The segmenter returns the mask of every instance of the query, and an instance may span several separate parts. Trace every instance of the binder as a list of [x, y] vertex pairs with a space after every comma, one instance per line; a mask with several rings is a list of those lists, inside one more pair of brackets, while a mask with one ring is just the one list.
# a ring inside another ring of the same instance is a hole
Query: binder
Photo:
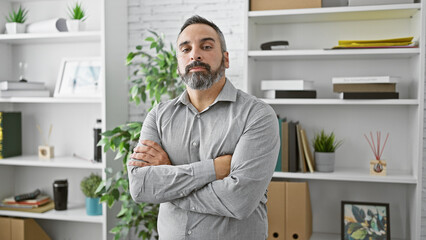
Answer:
[[285, 200], [286, 208], [286, 221], [285, 219], [286, 227], [286, 240], [296, 240], [294, 239], [303, 240], [308, 240], [312, 234], [312, 215], [308, 183], [306, 182], [288, 182], [286, 188], [286, 202]]
[[308, 240], [312, 234], [312, 215], [308, 182], [284, 182], [272, 181], [268, 188], [268, 200], [267, 204], [268, 214], [268, 240]]
[[268, 214], [268, 240], [285, 240], [285, 206], [286, 182], [280, 182], [272, 181], [268, 188], [268, 199], [267, 204]]

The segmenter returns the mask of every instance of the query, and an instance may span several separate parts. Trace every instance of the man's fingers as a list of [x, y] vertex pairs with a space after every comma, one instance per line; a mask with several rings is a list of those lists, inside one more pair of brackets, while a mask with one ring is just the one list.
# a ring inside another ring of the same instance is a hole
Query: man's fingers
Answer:
[[150, 147], [158, 152], [163, 153], [164, 151], [159, 144], [153, 141], [149, 140], [142, 140], [141, 143], [146, 146], [149, 147]]
[[130, 160], [128, 163], [128, 165], [132, 166], [141, 167], [151, 166], [152, 165], [146, 162], [134, 160]]
[[157, 151], [151, 147], [147, 146], [142, 145], [144, 146], [136, 146], [133, 150], [134, 153], [145, 153], [150, 155], [153, 156], [158, 153], [157, 152]]
[[143, 153], [133, 153], [131, 156], [131, 158], [138, 160], [147, 161], [145, 162], [151, 163], [153, 161], [154, 157], [149, 154]]

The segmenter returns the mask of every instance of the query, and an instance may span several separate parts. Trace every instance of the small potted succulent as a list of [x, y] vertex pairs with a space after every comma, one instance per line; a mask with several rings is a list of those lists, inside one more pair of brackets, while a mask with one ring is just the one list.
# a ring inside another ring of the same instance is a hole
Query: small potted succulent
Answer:
[[320, 172], [334, 172], [335, 153], [336, 149], [341, 146], [343, 140], [336, 141], [334, 133], [332, 132], [329, 134], [325, 133], [322, 129], [320, 133], [316, 133], [314, 137], [313, 142], [315, 153], [315, 169]]
[[20, 6], [18, 10], [17, 11], [13, 10], [8, 14], [10, 15], [6, 17], [6, 30], [7, 34], [25, 33], [25, 23], [28, 10], [27, 10], [21, 6]]
[[70, 19], [68, 19], [66, 23], [69, 32], [76, 32], [84, 30], [84, 26], [83, 22], [87, 19], [86, 12], [83, 8], [81, 3], [76, 2], [74, 6], [69, 6], [68, 9], [68, 14]]
[[102, 215], [102, 206], [100, 203], [100, 197], [101, 195], [96, 193], [96, 190], [101, 182], [102, 182], [102, 178], [98, 175], [92, 173], [89, 177], [86, 177], [81, 181], [80, 186], [83, 193], [86, 197], [86, 211], [87, 215]]

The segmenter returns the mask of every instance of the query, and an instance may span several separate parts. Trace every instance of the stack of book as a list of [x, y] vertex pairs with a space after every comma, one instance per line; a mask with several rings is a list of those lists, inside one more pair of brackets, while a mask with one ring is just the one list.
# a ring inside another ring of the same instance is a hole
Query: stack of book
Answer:
[[396, 84], [399, 78], [398, 77], [384, 76], [372, 76], [368, 77], [336, 77], [332, 78], [333, 92], [340, 93], [340, 99], [399, 99], [399, 94], [396, 90]]
[[0, 97], [4, 98], [7, 97], [49, 97], [49, 90], [46, 89], [44, 83], [40, 82], [35, 82], [15, 81], [4, 81], [0, 82]]
[[3, 199], [3, 200], [0, 204], [0, 210], [25, 211], [30, 212], [37, 212], [39, 213], [47, 211], [51, 209], [53, 209], [54, 205], [52, 200], [49, 196], [45, 195], [39, 195], [35, 198], [21, 201], [15, 201], [14, 197], [10, 197]]
[[306, 133], [298, 121], [287, 121], [286, 118], [278, 118], [280, 133], [280, 138], [281, 146], [276, 166], [275, 171], [280, 172], [314, 172], [315, 163]]
[[261, 80], [261, 88], [264, 92], [264, 97], [269, 99], [286, 98], [316, 98], [316, 90], [314, 90], [312, 81], [298, 80]]

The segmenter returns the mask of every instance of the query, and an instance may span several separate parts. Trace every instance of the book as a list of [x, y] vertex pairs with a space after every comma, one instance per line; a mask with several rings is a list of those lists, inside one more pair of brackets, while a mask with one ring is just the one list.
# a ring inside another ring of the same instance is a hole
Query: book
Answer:
[[414, 37], [405, 37], [403, 38], [386, 39], [372, 40], [340, 40], [338, 41], [338, 45], [333, 47], [334, 48], [342, 48], [361, 47], [384, 47], [388, 46], [390, 47], [399, 46], [403, 46], [416, 45], [416, 43], [412, 41]]
[[375, 83], [396, 83], [399, 79], [399, 77], [385, 76], [363, 76], [361, 77], [333, 77], [332, 79], [332, 83], [335, 84], [356, 84]]
[[288, 125], [288, 131], [289, 135], [288, 140], [288, 150], [289, 172], [297, 172], [299, 168], [298, 169], [299, 163], [299, 157], [297, 151], [297, 140], [296, 125], [299, 123], [297, 122], [290, 121]]
[[44, 83], [40, 82], [30, 82], [10, 81], [3, 81], [1, 82], [0, 83], [0, 90], [41, 90], [45, 89]]
[[0, 159], [15, 156], [22, 155], [22, 139], [21, 112], [0, 112]]
[[282, 134], [282, 142], [281, 146], [282, 152], [283, 154], [281, 155], [282, 167], [282, 172], [288, 172], [289, 170], [289, 156], [288, 152], [289, 142], [289, 135], [288, 130], [289, 126], [289, 122], [285, 121], [286, 122], [282, 122], [281, 128]]
[[[276, 172], [281, 171], [282, 165], [282, 160], [281, 162], [282, 154], [282, 149], [280, 145], [280, 148], [278, 156], [276, 165], [275, 170]], [[278, 117], [279, 129], [280, 143], [282, 143], [282, 137], [281, 128], [283, 120], [284, 119], [282, 119]]]
[[10, 197], [6, 198], [3, 200], [3, 204], [11, 204], [22, 205], [26, 205], [37, 206], [42, 205], [50, 201], [51, 199], [49, 196], [45, 195], [40, 195], [35, 198], [36, 199], [31, 199], [20, 201], [16, 201], [15, 202], [14, 197]]
[[0, 90], [0, 97], [49, 97], [49, 90]]
[[342, 92], [339, 97], [341, 98], [339, 99], [398, 99], [399, 97], [399, 93], [397, 92]]
[[348, 6], [356, 6], [373, 5], [392, 4], [399, 4], [408, 3], [412, 3], [415, 1], [413, 0], [349, 0], [348, 2]]
[[305, 173], [308, 171], [306, 161], [304, 155], [302, 141], [300, 132], [301, 128], [301, 127], [300, 123], [296, 125], [297, 143], [298, 152], [300, 167], [301, 172]]
[[277, 90], [267, 90], [265, 91], [264, 92], [264, 97], [267, 98], [271, 99], [284, 98], [316, 98], [316, 90], [305, 90], [297, 91]]
[[310, 172], [313, 173], [315, 169], [314, 167], [315, 165], [314, 159], [312, 153], [310, 149], [309, 142], [305, 132], [303, 128], [300, 129], [300, 134], [302, 142], [304, 152], [307, 165]]
[[261, 90], [313, 90], [313, 81], [297, 80], [262, 80], [261, 83]]
[[35, 208], [21, 208], [6, 206], [8, 207], [0, 206], [0, 210], [17, 211], [31, 212], [38, 213], [42, 213], [50, 210], [54, 208], [54, 203], [55, 202], [51, 201], [50, 202], [42, 206]]
[[364, 83], [366, 84], [360, 83], [356, 83], [352, 84], [348, 83], [349, 84], [333, 84], [333, 92], [395, 92], [396, 90], [396, 83]]

